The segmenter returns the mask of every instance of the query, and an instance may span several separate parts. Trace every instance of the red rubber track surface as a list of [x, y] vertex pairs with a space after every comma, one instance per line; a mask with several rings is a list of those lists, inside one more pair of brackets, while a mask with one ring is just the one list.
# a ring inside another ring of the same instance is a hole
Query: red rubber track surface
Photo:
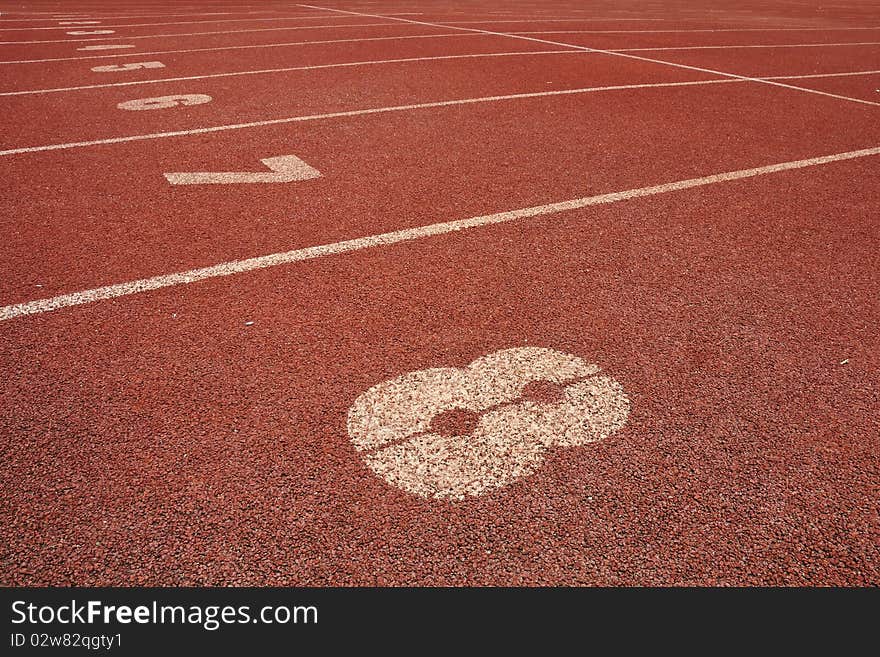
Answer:
[[[880, 585], [880, 227], [879, 154], [476, 227], [0, 320], [0, 583], [7, 585], [568, 585]], [[0, 93], [358, 62], [349, 66], [5, 96], [0, 161], [0, 307], [224, 263], [534, 206], [880, 146], [880, 74], [880, 45], [800, 45], [880, 42], [880, 20], [880, 3], [855, 2], [822, 9], [811, 3], [668, 0], [646, 6], [638, 2], [344, 1], [317, 4], [379, 19], [266, 1], [258, 18], [245, 1], [203, 0], [184, 10], [168, 0], [133, 2], [31, 0], [26, 8], [0, 9], [0, 42], [56, 39], [52, 15], [79, 12], [115, 26], [114, 44], [128, 36], [274, 27], [282, 16], [339, 28], [137, 39], [132, 50], [77, 51], [85, 42], [0, 44], [0, 61], [92, 57], [67, 61], [0, 64]], [[624, 428], [598, 443], [550, 451], [534, 474], [465, 500], [423, 499], [391, 485], [369, 469], [349, 438], [345, 418], [356, 399], [375, 384], [427, 368], [462, 367], [494, 351], [521, 346], [545, 346], [598, 364], [623, 386], [632, 407]], [[500, 35], [460, 32], [454, 36], [145, 55], [148, 51], [452, 33], [449, 24], [497, 32], [572, 32], [523, 36], [603, 49], [770, 45], [787, 47], [640, 51], [634, 55], [716, 71], [706, 72]], [[293, 154], [322, 173], [319, 178], [279, 184], [170, 185], [165, 172], [267, 171], [259, 160]], [[118, 110], [123, 101], [177, 94], [209, 94], [209, 103], [149, 111]], [[288, 118], [308, 120], [99, 144], [75, 144]], [[93, 73], [92, 66], [162, 60], [161, 69]], [[486, 97], [634, 85], [640, 87], [490, 100]], [[724, 76], [776, 76], [799, 90]], [[222, 19], [243, 22], [148, 26], [139, 24]], [[407, 109], [400, 106], [467, 99], [479, 102]], [[382, 60], [516, 53], [390, 63]]]

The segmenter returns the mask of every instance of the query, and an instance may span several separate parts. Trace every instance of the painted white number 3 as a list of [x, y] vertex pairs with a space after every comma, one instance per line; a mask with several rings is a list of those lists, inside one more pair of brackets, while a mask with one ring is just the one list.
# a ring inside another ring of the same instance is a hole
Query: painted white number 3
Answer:
[[162, 63], [157, 61], [152, 61], [150, 62], [136, 62], [117, 65], [111, 65], [97, 66], [90, 69], [94, 72], [109, 72], [128, 71], [142, 69], [152, 69], [163, 68], [166, 66]]
[[124, 110], [150, 110], [171, 108], [180, 105], [196, 105], [210, 102], [212, 99], [210, 96], [201, 94], [190, 94], [186, 95], [176, 95], [132, 100], [119, 103], [117, 107]]

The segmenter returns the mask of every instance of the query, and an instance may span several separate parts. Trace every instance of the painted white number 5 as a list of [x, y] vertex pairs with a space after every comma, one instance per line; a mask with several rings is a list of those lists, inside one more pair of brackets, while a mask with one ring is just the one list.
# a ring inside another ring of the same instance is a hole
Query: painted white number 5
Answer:
[[124, 110], [150, 110], [171, 108], [180, 105], [196, 105], [210, 102], [212, 99], [210, 96], [201, 94], [190, 94], [186, 95], [176, 95], [132, 100], [119, 103], [117, 107]]
[[153, 61], [149, 62], [137, 62], [114, 65], [97, 66], [90, 69], [94, 72], [109, 72], [128, 71], [142, 69], [152, 69], [163, 68], [166, 66], [162, 63], [157, 61]]

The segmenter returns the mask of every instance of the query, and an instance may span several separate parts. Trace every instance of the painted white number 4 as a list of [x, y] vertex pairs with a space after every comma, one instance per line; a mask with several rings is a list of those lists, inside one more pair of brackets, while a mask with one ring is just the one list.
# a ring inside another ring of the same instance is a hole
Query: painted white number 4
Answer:
[[151, 69], [164, 68], [165, 66], [162, 62], [154, 61], [149, 62], [137, 62], [114, 65], [97, 66], [90, 69], [94, 72], [111, 72], [128, 71], [142, 69]]
[[151, 98], [138, 99], [122, 102], [117, 105], [118, 109], [135, 111], [146, 110], [165, 109], [175, 107], [179, 105], [196, 105], [210, 102], [212, 99], [210, 96], [202, 94], [188, 94], [186, 95], [176, 95]]

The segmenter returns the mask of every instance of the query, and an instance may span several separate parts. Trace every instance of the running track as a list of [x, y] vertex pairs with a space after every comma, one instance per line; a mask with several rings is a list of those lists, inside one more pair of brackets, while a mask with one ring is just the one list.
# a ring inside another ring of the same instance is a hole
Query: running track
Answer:
[[[736, 1], [335, 0], [313, 3], [246, 0], [0, 1], [0, 63], [2, 238], [0, 242], [0, 522], [0, 585], [611, 585], [880, 585], [880, 2]], [[538, 353], [562, 360], [544, 367]], [[583, 400], [570, 391], [593, 385]]]

